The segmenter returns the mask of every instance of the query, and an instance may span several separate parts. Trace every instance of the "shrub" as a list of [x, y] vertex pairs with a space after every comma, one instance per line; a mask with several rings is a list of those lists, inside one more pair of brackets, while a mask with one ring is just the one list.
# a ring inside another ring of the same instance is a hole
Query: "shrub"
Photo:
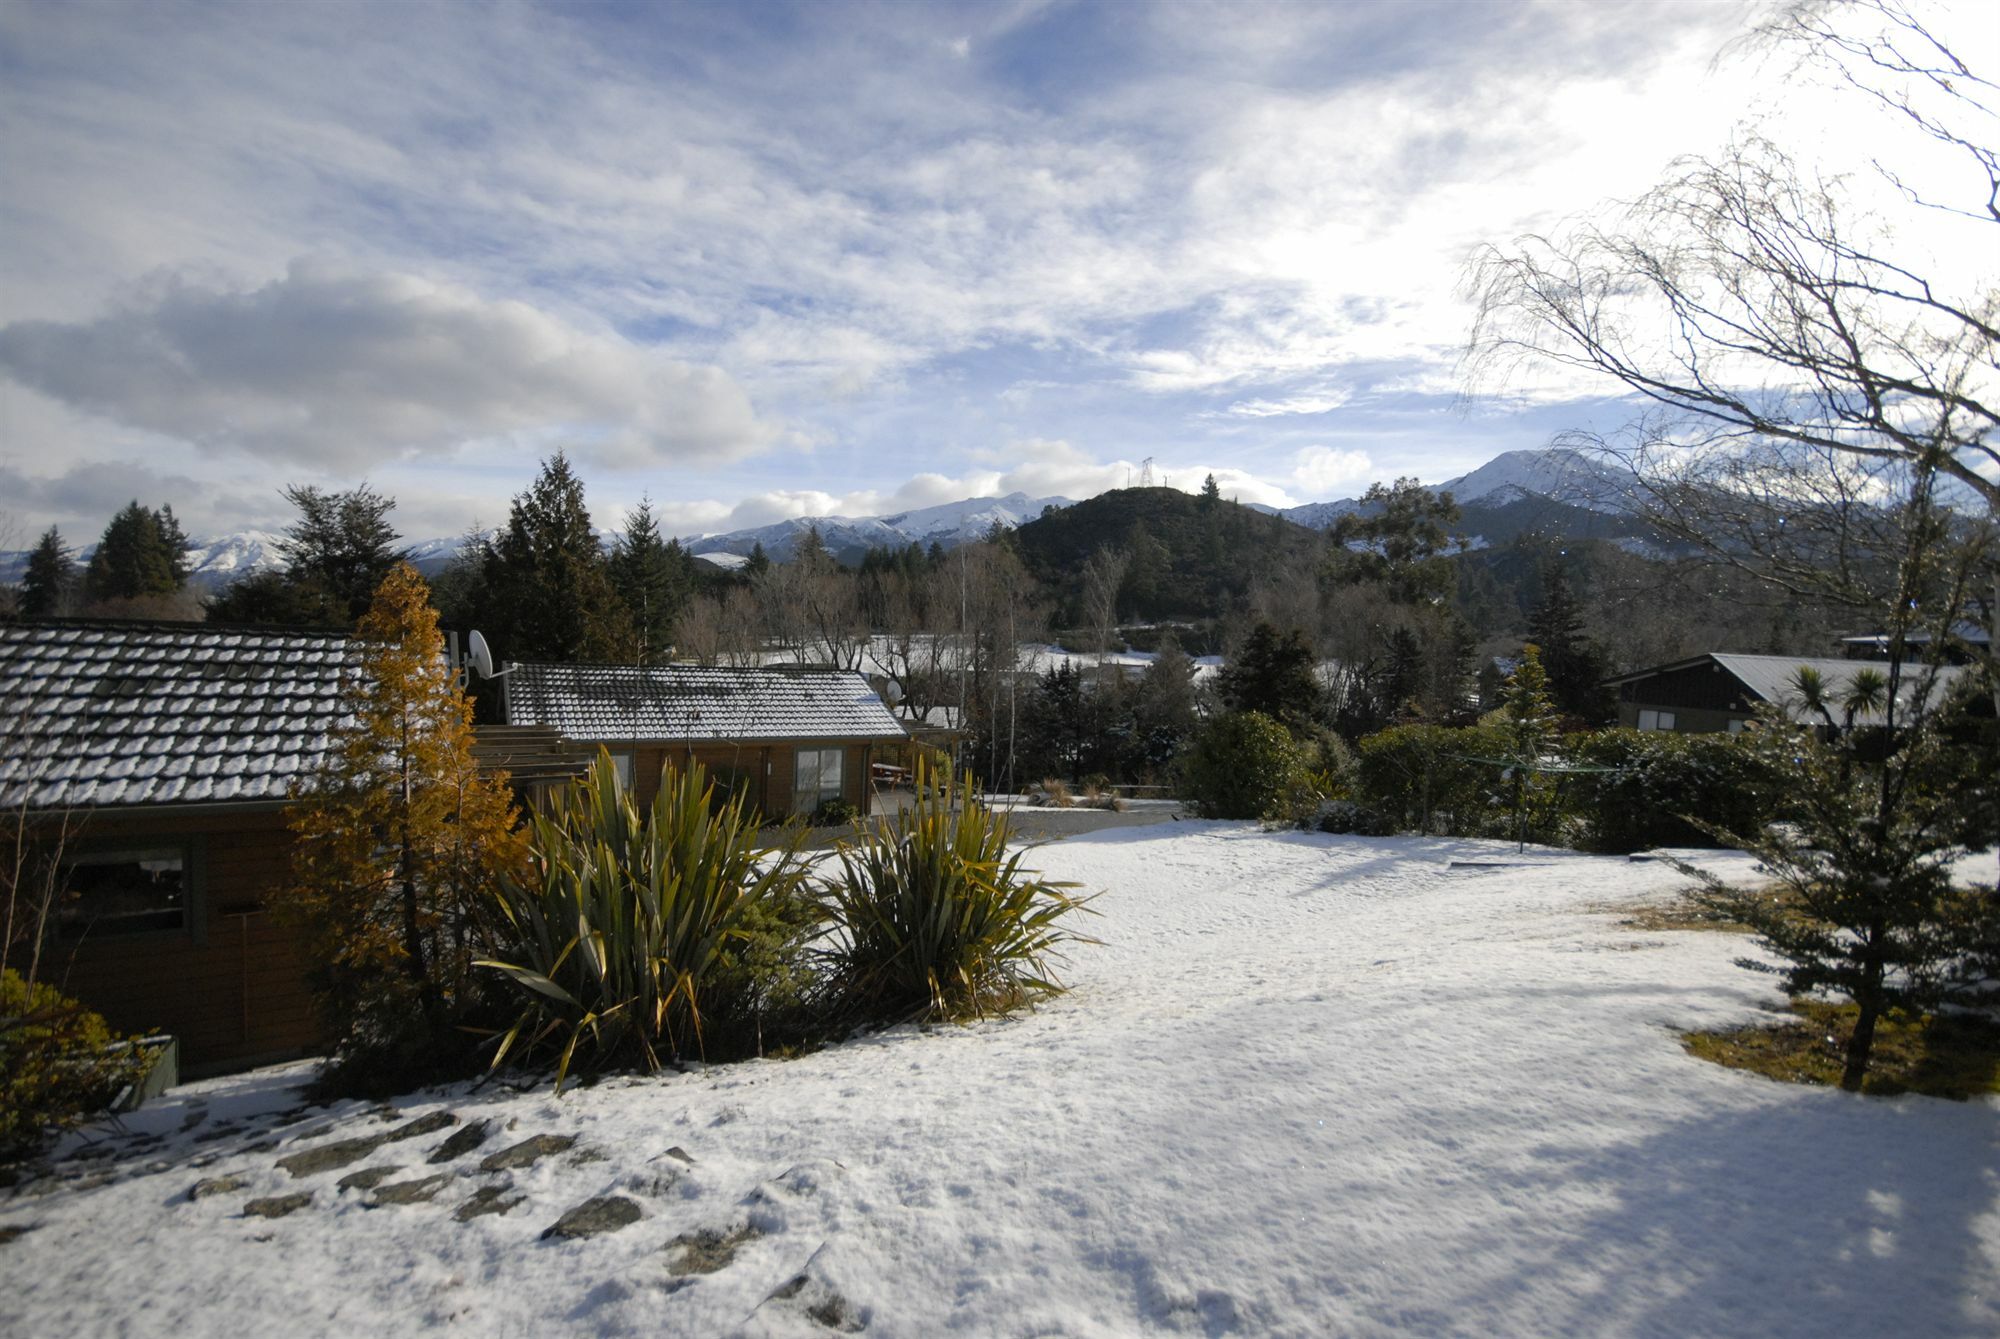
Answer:
[[1007, 853], [1011, 830], [1006, 816], [979, 801], [970, 775], [958, 782], [920, 768], [915, 781], [916, 801], [885, 826], [862, 832], [855, 844], [838, 847], [840, 876], [825, 886], [825, 907], [835, 925], [835, 946], [828, 952], [835, 999], [848, 1015], [868, 1020], [959, 1019], [1007, 1009], [1062, 990], [1048, 964], [1065, 943], [1081, 939], [1058, 923], [1083, 903], [1066, 891], [1071, 885], [1046, 881], [1021, 868], [1022, 852]]
[[1036, 803], [1049, 807], [1072, 808], [1075, 804], [1075, 798], [1066, 783], [1058, 778], [1049, 777], [1040, 782], [1037, 788]]
[[126, 1086], [138, 1080], [148, 1061], [135, 1047], [112, 1052], [113, 1036], [102, 1017], [44, 983], [26, 981], [18, 971], [0, 970], [0, 1164], [36, 1153], [51, 1135], [72, 1127], [114, 1101]]
[[1372, 836], [1388, 836], [1394, 833], [1395, 825], [1382, 815], [1350, 800], [1332, 800], [1323, 804], [1317, 816], [1317, 827], [1319, 831], [1330, 834]]
[[1182, 795], [1204, 818], [1298, 819], [1315, 807], [1318, 797], [1311, 789], [1306, 755], [1283, 724], [1256, 711], [1226, 713], [1209, 721], [1199, 731], [1183, 766]]
[[1483, 760], [1503, 757], [1509, 742], [1492, 727], [1452, 728], [1430, 725], [1406, 725], [1384, 730], [1360, 740], [1355, 799], [1386, 818], [1398, 830], [1461, 836], [1508, 833], [1512, 825], [1512, 813], [1499, 804], [1503, 769]]
[[[652, 1069], [691, 1050], [704, 1054], [704, 1013], [722, 981], [741, 995], [755, 964], [730, 954], [754, 934], [761, 905], [791, 897], [805, 876], [796, 835], [772, 853], [759, 846], [754, 818], [740, 797], [713, 809], [713, 790], [699, 764], [666, 774], [651, 807], [642, 813], [629, 797], [608, 754], [601, 753], [591, 771], [531, 819], [528, 873], [499, 881], [495, 899], [512, 948], [508, 960], [482, 961], [528, 991], [528, 1000], [501, 1042], [492, 1063], [499, 1065], [515, 1047], [556, 1046], [559, 1086], [582, 1047], [596, 1067], [634, 1060]], [[765, 930], [791, 923], [780, 910], [765, 917]]]
[[1721, 734], [1693, 734], [1615, 729], [1574, 737], [1569, 748], [1570, 759], [1580, 766], [1613, 770], [1579, 772], [1570, 779], [1569, 808], [1584, 824], [1579, 840], [1589, 849], [1621, 853], [1663, 846], [1714, 846], [1717, 840], [1691, 819], [1721, 831], [1754, 834], [1775, 816], [1780, 778], [1743, 737]]
[[846, 826], [859, 816], [859, 810], [855, 805], [841, 798], [830, 798], [820, 803], [807, 820], [810, 827]]

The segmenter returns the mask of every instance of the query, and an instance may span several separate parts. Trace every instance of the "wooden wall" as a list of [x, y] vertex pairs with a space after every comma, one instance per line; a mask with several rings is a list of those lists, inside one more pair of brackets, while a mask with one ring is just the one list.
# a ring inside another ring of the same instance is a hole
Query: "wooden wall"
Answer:
[[728, 773], [751, 777], [753, 799], [765, 818], [780, 819], [791, 815], [797, 750], [801, 747], [843, 748], [842, 795], [846, 801], [865, 811], [868, 803], [867, 770], [874, 746], [869, 743], [830, 741], [758, 741], [741, 744], [678, 746], [659, 743], [605, 743], [614, 753], [622, 748], [634, 751], [634, 787], [639, 804], [649, 804], [656, 793], [664, 764], [683, 765], [689, 757], [703, 765], [713, 778]]
[[311, 1051], [319, 1040], [292, 936], [276, 924], [266, 904], [287, 876], [291, 839], [275, 812], [176, 818], [92, 815], [77, 836], [82, 843], [189, 840], [195, 848], [194, 901], [195, 928], [57, 942], [43, 976], [104, 1015], [114, 1029], [130, 1032], [169, 1032], [179, 1037], [182, 1073], [221, 1072]]

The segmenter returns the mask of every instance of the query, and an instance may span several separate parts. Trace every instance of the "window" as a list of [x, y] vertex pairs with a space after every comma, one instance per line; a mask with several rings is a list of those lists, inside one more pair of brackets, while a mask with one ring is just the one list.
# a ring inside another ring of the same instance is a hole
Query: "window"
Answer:
[[1744, 732], [1748, 724], [1747, 720], [1739, 718], [1734, 718], [1728, 721], [1727, 729], [1730, 734], [1740, 734]]
[[1673, 731], [1676, 727], [1676, 716], [1674, 712], [1649, 709], [1639, 710], [1637, 728], [1642, 731], [1656, 730], [1661, 731]]
[[635, 753], [630, 751], [616, 751], [609, 753], [622, 787], [628, 792], [632, 791], [635, 768]]
[[800, 749], [797, 754], [794, 788], [794, 812], [809, 813], [827, 800], [841, 798], [843, 793], [843, 749]]
[[178, 846], [88, 850], [68, 856], [64, 861], [68, 892], [58, 911], [58, 931], [70, 937], [113, 935], [189, 928], [190, 888], [187, 851]]

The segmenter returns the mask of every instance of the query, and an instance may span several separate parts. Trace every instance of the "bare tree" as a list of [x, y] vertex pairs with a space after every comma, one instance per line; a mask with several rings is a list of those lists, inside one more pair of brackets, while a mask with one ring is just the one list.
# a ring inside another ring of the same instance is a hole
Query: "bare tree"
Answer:
[[[1576, 434], [1572, 442], [1619, 454], [1641, 477], [1652, 520], [1790, 592], [1876, 607], [1893, 591], [1908, 496], [1914, 473], [1938, 475], [2000, 515], [2000, 291], [1991, 279], [1924, 273], [1911, 248], [1900, 252], [1892, 223], [1869, 216], [1847, 178], [1816, 173], [1752, 130], [1715, 157], [1687, 159], [1646, 196], [1550, 234], [1483, 249], [1468, 268], [1467, 287], [1478, 313], [1465, 355], [1469, 386], [1509, 379], [1530, 365], [1619, 383], [1648, 407], [1613, 437]], [[1891, 0], [1788, 4], [1750, 40], [1836, 77], [1880, 104], [1960, 165], [1957, 199], [1925, 198], [1891, 168], [1883, 172], [1918, 210], [1937, 211], [1973, 245], [1991, 255], [2000, 212], [1994, 151], [1995, 85], [1969, 69], [1914, 14]]]

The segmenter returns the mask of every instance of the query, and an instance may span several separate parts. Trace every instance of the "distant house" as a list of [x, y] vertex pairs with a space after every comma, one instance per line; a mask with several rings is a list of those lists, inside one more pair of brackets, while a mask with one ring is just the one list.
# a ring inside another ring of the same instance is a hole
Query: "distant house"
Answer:
[[[1990, 634], [1986, 628], [1972, 622], [1961, 622], [1951, 627], [1944, 657], [1949, 663], [1962, 664], [1986, 652], [1990, 644]], [[1842, 655], [1848, 659], [1884, 661], [1890, 657], [1891, 638], [1886, 632], [1845, 637], [1841, 639]], [[1920, 652], [1929, 647], [1933, 639], [1930, 632], [1918, 630], [1904, 636], [1905, 653]]]
[[567, 743], [606, 747], [642, 802], [650, 802], [665, 764], [690, 760], [702, 763], [719, 782], [742, 789], [765, 816], [805, 815], [834, 798], [867, 809], [869, 772], [877, 749], [906, 739], [905, 729], [859, 672], [832, 669], [784, 667], [731, 668], [678, 664], [656, 666], [527, 664], [508, 664], [503, 675], [503, 709], [508, 725], [551, 728]]
[[252, 630], [172, 623], [19, 620], [0, 622], [0, 807], [48, 850], [59, 842], [70, 894], [60, 906], [45, 949], [43, 977], [102, 1013], [120, 1031], [168, 1031], [179, 1038], [182, 1073], [236, 1068], [309, 1050], [317, 1036], [291, 936], [270, 917], [269, 900], [287, 877], [292, 841], [280, 817], [291, 784], [317, 767], [342, 712], [343, 686], [357, 664], [346, 635], [331, 632]]
[[[1627, 728], [1703, 733], [1740, 731], [1762, 703], [1784, 703], [1794, 695], [1793, 686], [1799, 668], [1808, 667], [1818, 672], [1836, 697], [1858, 672], [1881, 668], [1865, 660], [1719, 653], [1711, 652], [1606, 680], [1618, 695], [1619, 723]], [[1951, 666], [1939, 672], [1938, 691], [1944, 691], [1964, 670]], [[1879, 723], [1880, 717], [1862, 717], [1860, 723]]]

